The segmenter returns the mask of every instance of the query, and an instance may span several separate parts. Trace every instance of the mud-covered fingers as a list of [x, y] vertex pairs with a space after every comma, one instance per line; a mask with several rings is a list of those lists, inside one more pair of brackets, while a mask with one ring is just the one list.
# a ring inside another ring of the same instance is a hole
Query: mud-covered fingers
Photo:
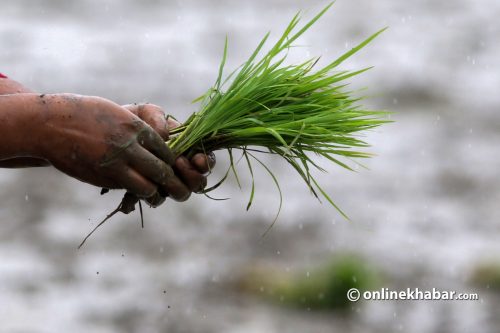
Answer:
[[166, 197], [159, 194], [161, 193], [157, 192], [152, 197], [146, 198], [143, 200], [147, 203], [152, 207], [155, 208], [162, 204], [166, 199]]
[[140, 104], [138, 110], [138, 114], [139, 118], [146, 122], [149, 125], [162, 137], [163, 141], [168, 140], [169, 134], [169, 129], [165, 115], [164, 111], [158, 106], [151, 104]]
[[168, 140], [169, 134], [169, 126], [164, 112], [161, 107], [153, 104], [130, 104], [122, 106], [137, 116], [146, 123], [150, 126], [162, 137], [164, 141]]
[[133, 169], [128, 167], [124, 167], [124, 168], [116, 173], [115, 177], [115, 181], [124, 189], [140, 198], [149, 198], [153, 196], [157, 193], [157, 186], [152, 182]]
[[138, 145], [134, 145], [128, 152], [128, 165], [145, 177], [151, 181], [159, 185], [163, 185], [167, 183], [168, 179], [175, 176], [172, 167], [160, 159], [151, 152]]
[[122, 105], [122, 107], [128, 110], [134, 114], [134, 115], [139, 116], [139, 112], [138, 108], [139, 104], [125, 104], [127, 105]]
[[170, 197], [176, 201], [182, 202], [187, 200], [190, 196], [192, 191], [177, 177], [173, 177], [169, 179], [168, 183], [162, 186], [164, 192], [168, 193], [169, 197]]
[[207, 184], [207, 180], [205, 176], [193, 166], [186, 157], [182, 156], [176, 159], [174, 170], [175, 169], [177, 175], [179, 176], [189, 189], [190, 191], [195, 192], [199, 192], [205, 188]]
[[216, 164], [216, 160], [215, 155], [213, 152], [209, 152], [208, 154], [198, 153], [194, 155], [191, 159], [191, 163], [200, 173], [205, 174], [212, 170]]
[[140, 132], [137, 139], [140, 145], [157, 157], [165, 162], [170, 165], [173, 165], [175, 162], [175, 157], [173, 153], [158, 133], [154, 132], [151, 128], [146, 126]]
[[173, 199], [177, 201], [184, 201], [188, 199], [191, 191], [186, 184], [185, 184], [174, 174], [174, 170], [167, 164], [146, 150], [140, 147], [136, 147], [130, 151], [129, 165], [140, 174], [160, 187], [162, 193], [167, 194]]

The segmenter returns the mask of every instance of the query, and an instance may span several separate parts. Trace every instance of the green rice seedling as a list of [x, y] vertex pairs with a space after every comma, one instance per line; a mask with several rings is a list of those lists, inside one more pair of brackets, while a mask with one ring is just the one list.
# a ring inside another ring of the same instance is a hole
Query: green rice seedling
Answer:
[[[336, 205], [309, 171], [314, 168], [322, 170], [309, 155], [318, 155], [346, 169], [352, 169], [340, 158], [365, 158], [371, 155], [358, 149], [369, 146], [357, 136], [360, 131], [371, 129], [387, 122], [387, 112], [364, 109], [359, 103], [361, 99], [346, 89], [348, 79], [364, 72], [370, 68], [353, 71], [339, 70], [339, 65], [373, 40], [385, 29], [379, 31], [325, 66], [317, 69], [319, 58], [314, 58], [296, 65], [285, 65], [287, 54], [295, 41], [303, 34], [330, 8], [330, 4], [299, 29], [300, 13], [295, 15], [277, 42], [266, 53], [261, 52], [270, 34], [266, 34], [248, 60], [224, 79], [224, 67], [227, 56], [227, 38], [217, 79], [213, 87], [194, 102], [201, 102], [200, 111], [192, 114], [181, 127], [174, 129], [168, 145], [177, 155], [225, 149], [229, 151], [230, 167], [237, 177], [233, 150], [241, 150], [252, 177], [252, 186], [247, 209], [251, 206], [255, 190], [251, 161], [256, 161], [268, 171], [279, 190], [278, 181], [272, 172], [256, 155], [263, 152], [281, 156], [297, 173], [316, 197], [322, 196], [343, 215], [347, 217]], [[225, 176], [222, 181], [205, 191], [212, 191], [224, 181]]]

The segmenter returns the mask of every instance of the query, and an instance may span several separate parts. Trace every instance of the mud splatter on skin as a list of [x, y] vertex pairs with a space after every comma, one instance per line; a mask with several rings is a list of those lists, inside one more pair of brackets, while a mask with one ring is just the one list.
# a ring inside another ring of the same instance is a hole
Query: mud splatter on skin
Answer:
[[116, 139], [124, 137], [121, 135], [111, 135], [110, 139], [106, 140], [107, 145], [112, 147], [105, 153], [99, 164], [100, 167], [105, 167], [111, 165], [118, 160], [119, 155], [120, 156], [127, 150], [137, 142], [137, 138], [139, 134], [139, 132], [131, 137], [128, 141], [121, 145], [116, 143]]

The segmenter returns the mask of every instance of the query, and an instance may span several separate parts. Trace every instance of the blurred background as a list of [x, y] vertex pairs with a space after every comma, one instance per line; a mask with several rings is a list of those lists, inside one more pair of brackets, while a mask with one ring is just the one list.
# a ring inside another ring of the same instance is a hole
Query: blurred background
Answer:
[[[284, 204], [278, 221], [265, 238], [260, 238], [278, 211], [278, 194], [265, 172], [259, 171], [254, 206], [249, 212], [244, 211], [249, 191], [248, 175], [243, 174], [243, 191], [230, 180], [215, 195], [232, 199], [217, 202], [198, 195], [183, 203], [168, 202], [157, 209], [145, 209], [145, 229], [141, 229], [138, 212], [113, 217], [79, 250], [75, 249], [84, 236], [119, 203], [123, 193], [116, 191], [100, 197], [98, 189], [72, 179], [52, 169], [0, 170], [0, 332], [455, 332], [499, 332], [500, 285], [500, 149], [500, 81], [498, 1], [458, 0], [454, 1], [338, 0], [330, 11], [296, 43], [302, 47], [292, 50], [290, 61], [322, 55], [322, 61], [332, 60], [383, 26], [391, 28], [343, 66], [349, 69], [375, 67], [352, 81], [355, 88], [368, 88], [366, 106], [393, 111], [393, 122], [365, 135], [375, 156], [354, 174], [329, 165], [327, 174], [318, 174], [318, 179], [352, 221], [346, 221], [330, 205], [317, 202], [287, 166], [275, 159], [268, 159], [282, 184]], [[0, 12], [0, 71], [40, 92], [70, 92], [101, 96], [120, 103], [147, 102], [158, 104], [181, 120], [198, 108], [189, 102], [204, 92], [215, 80], [226, 34], [229, 40], [228, 70], [242, 63], [269, 29], [275, 39], [298, 10], [308, 19], [326, 5], [325, 1], [270, 0], [242, 1], [47, 1], [3, 1]], [[416, 288], [478, 293], [478, 301], [346, 301], [345, 291], [352, 286], [363, 290]], [[215, 183], [227, 167], [227, 158], [218, 152], [218, 166], [210, 180]]]

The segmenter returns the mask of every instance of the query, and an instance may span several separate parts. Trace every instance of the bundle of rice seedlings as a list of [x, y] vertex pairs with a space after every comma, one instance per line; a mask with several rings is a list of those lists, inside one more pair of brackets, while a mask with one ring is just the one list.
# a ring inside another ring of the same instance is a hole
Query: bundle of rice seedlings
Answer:
[[[173, 130], [168, 145], [177, 155], [228, 149], [230, 160], [230, 169], [237, 175], [232, 150], [241, 150], [253, 179], [247, 210], [251, 204], [255, 193], [251, 160], [258, 162], [270, 173], [279, 190], [278, 182], [272, 171], [255, 155], [262, 152], [279, 155], [294, 169], [317, 198], [319, 193], [345, 216], [311, 174], [313, 168], [323, 170], [309, 155], [318, 155], [346, 169], [352, 169], [339, 158], [365, 158], [371, 155], [357, 149], [369, 146], [357, 135], [362, 131], [376, 127], [386, 122], [387, 112], [364, 109], [359, 103], [362, 97], [355, 97], [351, 91], [346, 90], [348, 79], [364, 72], [370, 68], [355, 71], [337, 70], [340, 64], [364, 47], [386, 29], [382, 29], [322, 68], [317, 68], [319, 57], [294, 65], [284, 65], [289, 50], [297, 39], [303, 34], [330, 8], [331, 3], [301, 28], [297, 28], [300, 21], [300, 13], [295, 15], [281, 36], [268, 52], [260, 55], [269, 36], [268, 32], [246, 62], [224, 79], [224, 67], [227, 55], [227, 38], [217, 79], [213, 87], [194, 102], [201, 102], [200, 111], [192, 114], [181, 126]], [[212, 191], [224, 181], [225, 176], [222, 181], [205, 191]]]
[[[318, 198], [322, 196], [343, 215], [347, 217], [323, 189], [310, 171], [314, 169], [324, 170], [311, 158], [311, 154], [322, 157], [346, 169], [351, 169], [341, 158], [365, 158], [371, 155], [359, 149], [369, 146], [357, 135], [362, 131], [374, 128], [388, 121], [384, 111], [367, 110], [358, 103], [363, 99], [347, 89], [347, 80], [364, 72], [370, 68], [353, 71], [337, 69], [343, 62], [364, 47], [386, 29], [382, 29], [336, 59], [318, 69], [319, 57], [294, 65], [284, 64], [288, 53], [294, 42], [325, 14], [332, 4], [330, 4], [299, 29], [300, 13], [295, 15], [278, 40], [266, 53], [262, 51], [269, 36], [268, 32], [245, 63], [224, 78], [224, 66], [226, 62], [228, 46], [227, 37], [215, 85], [194, 101], [201, 103], [200, 111], [194, 113], [179, 127], [171, 131], [171, 138], [167, 143], [177, 156], [184, 155], [191, 156], [195, 153], [225, 150], [229, 152], [230, 166], [224, 177], [215, 185], [205, 190], [205, 194], [215, 189], [226, 180], [231, 169], [239, 183], [232, 151], [240, 150], [252, 177], [252, 184], [247, 209], [252, 205], [255, 191], [252, 161], [256, 161], [268, 171], [277, 187], [280, 195], [279, 213], [282, 203], [282, 193], [277, 179], [268, 166], [256, 156], [260, 153], [268, 153], [282, 157], [303, 180], [313, 195]], [[137, 200], [126, 195], [119, 207], [95, 228], [118, 211], [126, 213], [132, 211]]]

